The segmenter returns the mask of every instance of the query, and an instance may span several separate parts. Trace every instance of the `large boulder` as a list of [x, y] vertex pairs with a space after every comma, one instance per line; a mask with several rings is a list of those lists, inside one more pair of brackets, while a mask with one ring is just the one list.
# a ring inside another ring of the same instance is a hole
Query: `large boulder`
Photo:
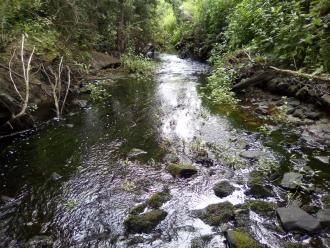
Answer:
[[228, 181], [223, 181], [214, 185], [213, 189], [216, 196], [221, 197], [219, 198], [225, 197], [233, 193], [235, 189]]
[[293, 172], [288, 172], [290, 173], [285, 173], [280, 184], [283, 188], [291, 189], [291, 190], [295, 189], [300, 185], [301, 185], [303, 177], [301, 174]]
[[316, 218], [310, 215], [301, 209], [301, 208], [293, 206], [292, 206], [285, 208], [286, 207], [278, 208], [276, 211], [285, 230], [290, 231], [303, 231], [305, 232], [312, 233], [316, 231], [320, 228], [320, 221]]

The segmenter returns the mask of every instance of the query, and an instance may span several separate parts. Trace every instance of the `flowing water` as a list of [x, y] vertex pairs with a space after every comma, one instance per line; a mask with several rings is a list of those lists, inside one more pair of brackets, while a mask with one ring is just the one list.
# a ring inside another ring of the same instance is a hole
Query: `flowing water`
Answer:
[[[210, 235], [209, 247], [225, 247], [225, 238], [218, 228], [212, 228], [194, 215], [194, 210], [201, 209], [213, 203], [228, 201], [237, 206], [252, 198], [243, 193], [247, 188], [248, 174], [257, 166], [277, 164], [279, 174], [289, 170], [293, 153], [298, 163], [306, 163], [314, 170], [321, 170], [310, 180], [323, 192], [328, 191], [329, 169], [313, 158], [315, 151], [319, 155], [329, 155], [327, 148], [308, 148], [300, 144], [296, 131], [289, 129], [276, 130], [270, 135], [263, 135], [256, 129], [264, 123], [243, 106], [246, 102], [242, 103], [242, 108], [232, 109], [213, 105], [202, 99], [200, 91], [210, 67], [194, 61], [180, 59], [175, 55], [161, 55], [161, 61], [154, 80], [122, 79], [109, 88], [111, 99], [98, 104], [90, 104], [84, 111], [72, 112], [63, 123], [49, 123], [22, 136], [6, 142], [2, 141], [0, 155], [0, 247], [83, 247], [190, 247], [194, 238]], [[150, 234], [127, 235], [123, 223], [133, 207], [149, 198], [153, 193], [161, 191], [165, 187], [169, 188], [172, 199], [160, 207], [169, 214]], [[251, 212], [246, 224], [255, 238], [270, 247], [281, 247], [280, 241], [284, 237], [269, 228], [272, 225], [279, 226], [277, 219], [266, 219]], [[183, 164], [194, 164], [198, 169], [197, 175], [187, 179], [173, 178], [166, 170], [166, 166], [172, 161]], [[214, 184], [224, 179], [229, 180], [235, 187], [234, 193], [224, 198], [215, 197], [212, 188]], [[238, 154], [245, 149], [262, 151], [262, 161], [252, 161], [241, 158]], [[280, 202], [285, 200], [285, 192], [278, 187], [275, 178], [273, 188], [275, 195], [267, 200]], [[306, 201], [318, 201], [311, 196], [305, 196]]]

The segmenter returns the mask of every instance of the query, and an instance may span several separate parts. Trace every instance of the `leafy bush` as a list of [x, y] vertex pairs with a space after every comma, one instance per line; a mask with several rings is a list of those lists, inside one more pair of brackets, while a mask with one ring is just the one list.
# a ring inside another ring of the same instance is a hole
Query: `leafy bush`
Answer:
[[110, 97], [111, 95], [102, 85], [96, 84], [89, 84], [87, 87], [91, 92], [90, 96], [91, 100], [95, 102], [99, 102], [105, 100], [105, 99]]
[[216, 68], [212, 75], [208, 78], [208, 83], [204, 90], [205, 90], [205, 94], [204, 92], [205, 97], [218, 104], [235, 104], [239, 101], [235, 98], [235, 94], [231, 91], [231, 87], [232, 83], [236, 76], [236, 71], [232, 69], [225, 68], [224, 66], [218, 66], [220, 67]]
[[141, 77], [148, 77], [152, 75], [155, 69], [155, 63], [153, 60], [143, 57], [145, 56], [139, 55], [135, 55], [130, 49], [127, 53], [122, 56], [122, 62], [126, 69], [127, 69], [131, 72], [136, 74], [136, 76]]
[[272, 59], [297, 69], [304, 67], [308, 67], [314, 70], [323, 71], [329, 70], [329, 57], [320, 57], [321, 51], [329, 52], [329, 36], [323, 29], [326, 22], [326, 17], [322, 17], [320, 10], [322, 5], [323, 0], [310, 2], [293, 0], [289, 1], [271, 0], [243, 0], [235, 9], [229, 18], [229, 24], [225, 36], [230, 50], [234, 50], [246, 46], [250, 47], [267, 55]]

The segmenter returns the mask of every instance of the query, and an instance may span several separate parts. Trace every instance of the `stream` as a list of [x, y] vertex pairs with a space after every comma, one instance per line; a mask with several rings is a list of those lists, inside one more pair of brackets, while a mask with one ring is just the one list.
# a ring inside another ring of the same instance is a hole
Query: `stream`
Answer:
[[[289, 193], [278, 185], [285, 172], [309, 168], [304, 177], [315, 191], [296, 193], [303, 205], [321, 206], [320, 197], [329, 193], [330, 166], [316, 158], [330, 156], [329, 145], [310, 138], [302, 139], [301, 130], [292, 126], [278, 125], [255, 114], [253, 103], [260, 94], [242, 95], [240, 106], [236, 108], [214, 105], [202, 96], [206, 76], [210, 70], [208, 65], [191, 60], [182, 60], [175, 55], [163, 54], [154, 79], [138, 80], [132, 77], [126, 77], [109, 86], [110, 98], [100, 103], [90, 103], [84, 110], [73, 110], [64, 121], [59, 123], [51, 122], [45, 123], [38, 128], [10, 140], [0, 141], [0, 247], [187, 247], [191, 247], [192, 241], [207, 236], [207, 241], [203, 247], [226, 248], [225, 237], [219, 228], [209, 226], [193, 213], [214, 203], [229, 202], [238, 207], [256, 196], [247, 194], [249, 175], [255, 169], [273, 170], [272, 179], [267, 185], [273, 193], [265, 200], [284, 206], [288, 203]], [[251, 211], [240, 228], [248, 231], [257, 240], [268, 247], [284, 247], [283, 240], [291, 242], [308, 242], [313, 247], [326, 247], [327, 233], [316, 236], [295, 236], [282, 231], [277, 216], [266, 217]], [[127, 234], [123, 224], [133, 207], [145, 201], [165, 188], [169, 190], [171, 198], [160, 207], [168, 216], [149, 233]], [[173, 177], [166, 169], [170, 163], [194, 165], [198, 173], [188, 178]], [[221, 199], [214, 194], [213, 185], [227, 179], [235, 188], [233, 193]], [[327, 116], [319, 122], [327, 126], [330, 122]], [[264, 132], [259, 127], [267, 127], [268, 131]], [[237, 224], [230, 222], [229, 228]]]

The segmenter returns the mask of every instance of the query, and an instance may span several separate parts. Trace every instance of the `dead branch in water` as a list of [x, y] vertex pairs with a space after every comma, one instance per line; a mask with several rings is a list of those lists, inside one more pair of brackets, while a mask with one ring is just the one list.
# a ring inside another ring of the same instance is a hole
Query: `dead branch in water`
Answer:
[[68, 66], [66, 67], [68, 72], [68, 79], [67, 86], [66, 88], [64, 97], [62, 102], [61, 103], [62, 86], [62, 82], [63, 62], [63, 57], [61, 57], [56, 74], [53, 69], [51, 67], [47, 67], [48, 71], [52, 74], [53, 81], [44, 66], [42, 64], [42, 68], [47, 78], [52, 90], [52, 95], [54, 102], [56, 113], [56, 117], [59, 121], [63, 112], [71, 84], [71, 71], [69, 67]]
[[23, 103], [23, 105], [21, 111], [17, 114], [13, 116], [14, 119], [18, 118], [26, 113], [26, 112], [28, 105], [30, 94], [30, 77], [31, 63], [33, 55], [35, 51], [35, 47], [34, 46], [32, 52], [30, 55], [28, 60], [27, 65], [25, 65], [24, 56], [25, 34], [22, 35], [21, 50], [21, 58], [23, 73], [25, 85], [25, 97]]
[[71, 71], [69, 67], [67, 65], [68, 77], [68, 81], [66, 90], [65, 95], [63, 100], [60, 114], [62, 115], [65, 105], [69, 91], [71, 83]]

